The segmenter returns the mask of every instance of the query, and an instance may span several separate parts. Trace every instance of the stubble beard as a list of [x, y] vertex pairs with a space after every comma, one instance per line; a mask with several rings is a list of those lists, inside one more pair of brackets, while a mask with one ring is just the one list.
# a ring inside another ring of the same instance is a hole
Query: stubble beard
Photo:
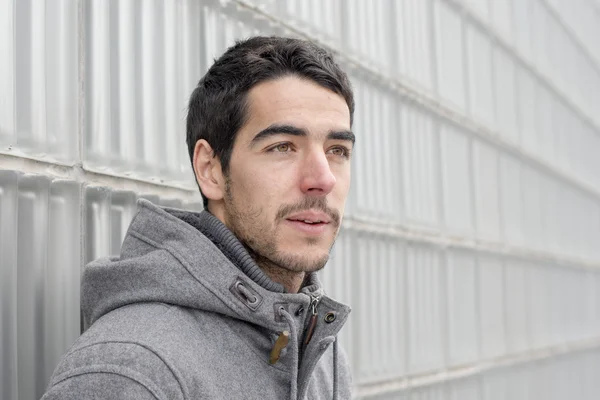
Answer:
[[[238, 207], [232, 192], [230, 178], [226, 178], [224, 199], [225, 207], [225, 216], [228, 227], [244, 246], [255, 261], [261, 268], [276, 275], [278, 269], [282, 274], [285, 270], [293, 273], [312, 272], [319, 271], [326, 265], [335, 237], [329, 250], [324, 256], [315, 259], [284, 253], [277, 248], [276, 224], [268, 224], [264, 217], [261, 208], [250, 205], [244, 208]], [[326, 210], [326, 205], [322, 204], [325, 199], [307, 198], [301, 204], [280, 207], [275, 220], [279, 221], [293, 209], [321, 208]], [[306, 242], [310, 247], [319, 244], [319, 238], [306, 238]], [[330, 210], [335, 224], [339, 226], [339, 214]]]

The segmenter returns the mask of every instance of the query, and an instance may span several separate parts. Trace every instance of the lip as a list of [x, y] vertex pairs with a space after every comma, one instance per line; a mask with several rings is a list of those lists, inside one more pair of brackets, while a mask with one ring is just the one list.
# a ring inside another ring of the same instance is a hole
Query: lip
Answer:
[[314, 224], [311, 224], [296, 220], [286, 219], [285, 223], [289, 225], [295, 229], [305, 234], [312, 236], [319, 236], [323, 234], [327, 230], [330, 225], [330, 223], [323, 222]]
[[331, 218], [326, 214], [322, 212], [313, 211], [305, 211], [297, 213], [291, 215], [286, 218], [289, 221], [294, 222], [294, 220], [301, 221], [307, 220], [310, 221], [320, 221], [325, 224], [329, 224], [331, 222]]

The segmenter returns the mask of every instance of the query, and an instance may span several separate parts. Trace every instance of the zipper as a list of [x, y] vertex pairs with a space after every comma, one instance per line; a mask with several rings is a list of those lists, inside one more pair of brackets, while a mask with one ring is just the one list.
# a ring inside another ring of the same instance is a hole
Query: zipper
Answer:
[[315, 296], [311, 295], [311, 302], [309, 306], [312, 314], [309, 323], [304, 343], [305, 347], [309, 343], [312, 338], [318, 319], [318, 314], [317, 307], [321, 297], [316, 295]]

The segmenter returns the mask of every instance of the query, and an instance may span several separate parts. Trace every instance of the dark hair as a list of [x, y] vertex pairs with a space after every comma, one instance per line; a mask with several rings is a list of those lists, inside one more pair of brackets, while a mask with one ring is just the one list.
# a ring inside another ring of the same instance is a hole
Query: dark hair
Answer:
[[[354, 99], [349, 79], [334, 60], [331, 53], [311, 42], [298, 39], [278, 37], [255, 37], [242, 41], [238, 41], [216, 60], [194, 90], [189, 101], [187, 120], [187, 144], [192, 164], [196, 142], [203, 138], [211, 145], [215, 156], [219, 157], [223, 173], [227, 175], [233, 146], [237, 133], [247, 120], [247, 92], [257, 84], [285, 76], [293, 75], [310, 80], [342, 96], [348, 105], [350, 113], [350, 124], [352, 124], [354, 108]], [[207, 198], [201, 192], [205, 209], [208, 203]]]

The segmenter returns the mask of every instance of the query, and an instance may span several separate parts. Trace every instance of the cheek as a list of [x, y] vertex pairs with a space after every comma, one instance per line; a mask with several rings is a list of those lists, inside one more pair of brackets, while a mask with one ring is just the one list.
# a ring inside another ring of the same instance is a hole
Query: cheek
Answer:
[[335, 190], [338, 196], [341, 200], [345, 201], [349, 193], [350, 186], [351, 182], [351, 178], [350, 171], [343, 171], [336, 175], [336, 186]]
[[244, 172], [243, 179], [246, 187], [255, 192], [262, 197], [275, 196], [275, 199], [282, 198], [287, 193], [291, 192], [297, 173], [295, 169], [291, 166], [286, 166], [262, 165], [257, 163], [253, 168], [247, 168]]
[[278, 192], [278, 182], [273, 173], [267, 174], [264, 170], [248, 168], [241, 173], [237, 174], [236, 181], [236, 187], [234, 191], [236, 195], [237, 201], [247, 205], [252, 205], [254, 208], [263, 210], [263, 212], [271, 209], [271, 203], [276, 201], [280, 198], [282, 194]]

